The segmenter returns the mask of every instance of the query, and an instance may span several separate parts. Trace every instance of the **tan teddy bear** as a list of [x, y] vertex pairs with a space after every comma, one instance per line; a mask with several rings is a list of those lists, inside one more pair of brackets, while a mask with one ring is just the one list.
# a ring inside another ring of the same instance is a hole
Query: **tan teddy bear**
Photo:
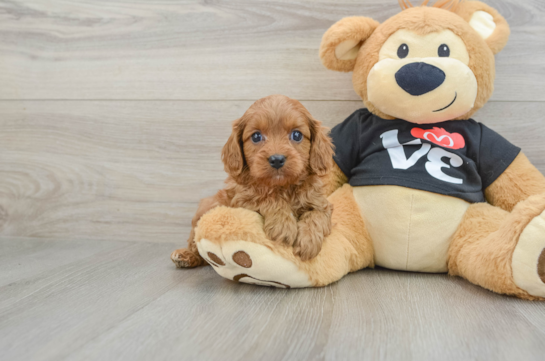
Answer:
[[[545, 299], [545, 178], [517, 148], [493, 131], [469, 118], [492, 96], [494, 77], [494, 56], [508, 43], [509, 25], [496, 10], [481, 2], [450, 0], [416, 7], [400, 0], [403, 11], [381, 24], [369, 18], [351, 17], [340, 20], [327, 31], [322, 40], [320, 56], [326, 68], [343, 72], [353, 71], [353, 86], [368, 109], [360, 109], [332, 130], [331, 136], [336, 146], [335, 169], [326, 180], [334, 210], [332, 234], [324, 241], [322, 251], [315, 259], [305, 262], [293, 255], [292, 249], [268, 240], [263, 231], [263, 220], [258, 214], [244, 209], [216, 208], [205, 215], [198, 224], [196, 239], [199, 252], [205, 259], [213, 255], [219, 262], [212, 264], [217, 273], [226, 278], [242, 282], [281, 287], [310, 287], [323, 286], [338, 280], [348, 273], [376, 265], [394, 269], [424, 272], [447, 272], [493, 291], [528, 299]], [[244, 263], [233, 259], [234, 253], [245, 254]]]

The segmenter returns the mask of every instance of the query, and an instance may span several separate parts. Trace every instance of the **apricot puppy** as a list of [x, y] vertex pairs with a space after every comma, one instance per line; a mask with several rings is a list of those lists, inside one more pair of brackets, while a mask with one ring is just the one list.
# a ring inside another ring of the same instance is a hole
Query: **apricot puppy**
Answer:
[[293, 247], [295, 254], [306, 260], [312, 259], [320, 252], [323, 239], [330, 234], [332, 206], [326, 198], [321, 178], [327, 174], [333, 164], [333, 146], [327, 134], [329, 130], [315, 119], [299, 101], [281, 95], [272, 95], [256, 101], [241, 118], [234, 122], [232, 133], [222, 151], [222, 160], [228, 176], [225, 187], [214, 196], [202, 200], [193, 221], [187, 249], [178, 249], [171, 254], [172, 261], [180, 268], [189, 268], [198, 266], [206, 263], [197, 250], [194, 240], [194, 229], [202, 215], [217, 206], [241, 207], [258, 212], [264, 217], [264, 230], [270, 239]]

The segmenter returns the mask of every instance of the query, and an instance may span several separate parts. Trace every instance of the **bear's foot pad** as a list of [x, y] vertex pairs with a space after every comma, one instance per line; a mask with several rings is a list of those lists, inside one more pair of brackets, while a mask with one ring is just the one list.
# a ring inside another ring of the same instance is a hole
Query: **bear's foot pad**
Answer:
[[297, 288], [312, 287], [312, 284], [307, 274], [303, 271], [299, 269], [297, 265], [277, 254], [271, 249], [263, 245], [244, 241], [234, 241], [216, 242], [206, 239], [201, 239], [197, 244], [200, 255], [208, 262], [219, 275], [232, 281], [257, 285], [281, 288]]
[[545, 283], [545, 249], [544, 249], [541, 254], [538, 261], [538, 273], [543, 283]]

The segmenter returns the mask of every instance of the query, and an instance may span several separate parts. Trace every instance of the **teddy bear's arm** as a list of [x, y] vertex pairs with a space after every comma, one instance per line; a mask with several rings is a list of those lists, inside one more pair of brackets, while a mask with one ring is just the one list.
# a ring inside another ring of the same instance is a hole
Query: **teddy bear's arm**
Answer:
[[346, 176], [338, 166], [334, 161], [332, 169], [326, 175], [321, 178], [324, 184], [325, 195], [328, 196], [332, 194], [335, 190], [339, 188], [344, 184], [348, 182], [348, 178]]
[[545, 193], [545, 178], [529, 160], [525, 155], [521, 152], [503, 174], [494, 181], [485, 191], [485, 197], [490, 204], [511, 212], [515, 205], [533, 195]]

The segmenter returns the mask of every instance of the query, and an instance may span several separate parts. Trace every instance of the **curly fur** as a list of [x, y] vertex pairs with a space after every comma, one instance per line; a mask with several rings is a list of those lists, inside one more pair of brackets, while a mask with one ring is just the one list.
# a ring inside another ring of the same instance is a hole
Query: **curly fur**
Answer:
[[[333, 146], [330, 139], [327, 135], [328, 129], [312, 116], [300, 102], [281, 95], [274, 95], [256, 101], [241, 118], [234, 121], [232, 133], [222, 151], [222, 158], [225, 169], [229, 176], [226, 181], [226, 187], [218, 192], [215, 196], [202, 201], [192, 223], [193, 229], [204, 213], [219, 205], [237, 208], [244, 208], [258, 212], [264, 217], [264, 230], [269, 238], [293, 247], [296, 254], [303, 260], [314, 258], [321, 250], [323, 238], [330, 235], [332, 206], [327, 200], [322, 179], [333, 166]], [[188, 243], [188, 250], [182, 249], [176, 251], [170, 256], [179, 267], [195, 267], [205, 262], [199, 255], [194, 244], [194, 231], [192, 230]], [[276, 153], [286, 156], [285, 165], [278, 170], [270, 166], [268, 158]], [[290, 134], [295, 129], [299, 130], [304, 136], [300, 144], [290, 140]], [[250, 138], [257, 130], [263, 134], [266, 140], [255, 145]]]

